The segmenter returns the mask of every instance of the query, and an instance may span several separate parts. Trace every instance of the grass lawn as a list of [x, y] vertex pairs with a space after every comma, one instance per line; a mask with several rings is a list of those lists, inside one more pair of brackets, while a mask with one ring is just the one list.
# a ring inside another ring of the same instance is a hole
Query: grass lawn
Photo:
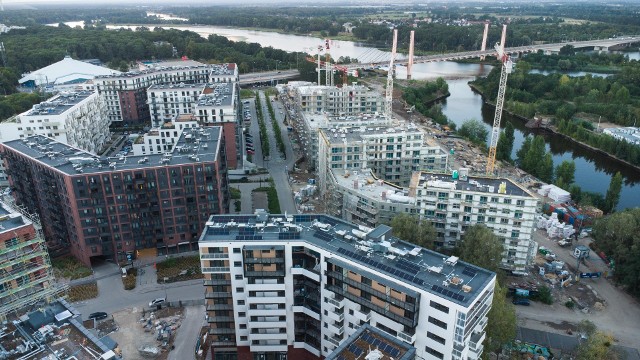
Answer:
[[69, 287], [68, 294], [68, 301], [74, 303], [72, 302], [82, 301], [98, 297], [98, 291], [97, 282], [87, 284], [77, 285]]
[[72, 280], [83, 278], [92, 275], [92, 270], [88, 267], [79, 262], [78, 260], [71, 256], [64, 256], [56, 259], [52, 259], [52, 264], [56, 277], [60, 277], [65, 278]]
[[170, 283], [173, 282], [190, 280], [203, 278], [201, 271], [200, 260], [199, 255], [192, 256], [171, 258], [156, 264], [157, 278], [158, 283], [163, 283], [165, 277], [168, 278], [166, 282]]

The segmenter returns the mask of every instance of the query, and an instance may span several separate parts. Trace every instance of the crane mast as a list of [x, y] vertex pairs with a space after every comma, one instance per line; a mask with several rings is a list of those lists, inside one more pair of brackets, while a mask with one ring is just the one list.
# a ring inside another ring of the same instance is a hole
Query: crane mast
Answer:
[[397, 47], [397, 29], [393, 29], [393, 41], [392, 50], [387, 79], [386, 94], [385, 110], [385, 114], [388, 119], [392, 119], [392, 112], [393, 90], [393, 78], [394, 60], [396, 55]]
[[493, 126], [492, 128], [488, 159], [487, 158], [486, 175], [493, 175], [495, 166], [497, 146], [500, 133], [500, 126], [508, 75], [512, 70], [513, 64], [508, 54], [504, 52], [507, 25], [503, 25], [503, 29], [501, 43], [496, 45], [497, 57], [502, 63], [500, 80], [499, 85]]

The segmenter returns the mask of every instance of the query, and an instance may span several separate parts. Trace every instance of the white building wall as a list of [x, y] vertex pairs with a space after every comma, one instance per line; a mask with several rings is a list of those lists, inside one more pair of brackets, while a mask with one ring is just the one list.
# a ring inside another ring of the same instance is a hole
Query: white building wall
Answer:
[[180, 121], [158, 128], [153, 129], [141, 136], [133, 142], [132, 147], [133, 155], [141, 155], [160, 154], [172, 151], [173, 147], [178, 141], [184, 129], [189, 128], [193, 128], [200, 127], [196, 121]]

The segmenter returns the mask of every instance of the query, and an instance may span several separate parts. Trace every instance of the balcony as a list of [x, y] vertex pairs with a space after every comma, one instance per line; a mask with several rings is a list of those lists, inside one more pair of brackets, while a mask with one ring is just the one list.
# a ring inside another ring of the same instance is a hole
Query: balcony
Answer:
[[266, 328], [271, 328], [286, 327], [286, 320], [282, 320], [284, 321], [249, 321], [247, 326], [249, 329]]
[[338, 335], [342, 335], [344, 332], [344, 324], [332, 323], [334, 324], [328, 324], [328, 329], [332, 332]]
[[213, 279], [211, 280], [204, 280], [204, 286], [225, 285], [231, 285], [231, 280], [221, 279]]
[[247, 311], [247, 315], [251, 317], [252, 316], [284, 316], [288, 315], [286, 309], [280, 309], [274, 308], [276, 309], [248, 309]]
[[272, 284], [247, 284], [246, 287], [246, 291], [285, 291], [285, 284], [274, 284], [270, 283]]
[[275, 344], [273, 345], [250, 345], [250, 351], [253, 352], [286, 352], [288, 347], [285, 343], [284, 345], [279, 344]]
[[294, 267], [296, 266], [292, 267], [291, 267], [290, 271], [292, 275], [302, 275], [315, 281], [320, 282], [320, 274], [309, 269], [300, 267]]
[[371, 312], [372, 311], [368, 310], [365, 312], [364, 312], [361, 310], [358, 310], [354, 311], [353, 317], [363, 323], [367, 322], [368, 323], [370, 321], [371, 317]]
[[202, 273], [214, 273], [229, 272], [231, 268], [227, 267], [202, 267]]
[[284, 263], [284, 258], [270, 257], [272, 258], [244, 258], [243, 260], [245, 264], [269, 264]]
[[200, 258], [201, 260], [216, 259], [227, 259], [229, 254], [227, 253], [211, 253], [207, 254], [200, 254]]
[[210, 305], [207, 305], [206, 308], [207, 311], [224, 310], [233, 310], [233, 305], [231, 304], [214, 304]]
[[342, 322], [344, 319], [344, 313], [341, 309], [339, 312], [334, 312], [332, 311], [327, 313], [326, 317], [336, 322]]
[[329, 304], [334, 306], [336, 310], [337, 309], [341, 309], [344, 308], [345, 303], [345, 299], [343, 298], [340, 300], [338, 300], [334, 298], [329, 298], [327, 301]]
[[[248, 277], [280, 277], [285, 276], [285, 270], [275, 270], [273, 271], [245, 271], [245, 276]], [[205, 272], [204, 268], [203, 267], [203, 272]], [[228, 267], [227, 270], [228, 272]]]
[[249, 336], [252, 341], [255, 340], [286, 340], [287, 338], [287, 334], [286, 332], [282, 333], [277, 332], [275, 333], [251, 333]]
[[406, 342], [411, 344], [415, 343], [417, 335], [415, 334], [412, 335], [407, 333], [401, 332], [399, 332], [397, 337], [402, 340]]
[[341, 337], [337, 337], [333, 336], [329, 337], [328, 336], [324, 338], [330, 343], [337, 347], [338, 346], [339, 346], [342, 339]]
[[232, 293], [230, 292], [205, 292], [205, 299], [225, 298], [230, 298], [232, 297]]

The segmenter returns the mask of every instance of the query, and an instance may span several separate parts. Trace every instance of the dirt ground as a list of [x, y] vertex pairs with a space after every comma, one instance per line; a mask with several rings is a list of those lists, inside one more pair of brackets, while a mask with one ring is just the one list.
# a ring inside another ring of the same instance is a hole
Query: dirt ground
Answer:
[[[154, 330], [150, 331], [146, 331], [144, 327], [146, 323], [141, 319], [150, 319], [150, 312], [143, 314], [143, 309], [134, 307], [113, 314], [113, 319], [119, 330], [109, 336], [118, 343], [118, 346], [122, 353], [122, 356], [128, 360], [166, 359], [168, 355], [168, 349], [162, 349], [160, 342], [156, 340], [157, 332]], [[154, 324], [158, 321], [165, 320], [170, 321], [176, 318], [178, 327], [183, 314], [183, 308], [164, 308], [161, 310], [154, 312], [154, 319], [152, 320]], [[147, 357], [140, 354], [138, 348], [144, 345], [156, 346], [161, 349], [161, 353], [156, 357]], [[170, 347], [172, 341], [175, 336], [175, 332], [172, 338], [167, 347]]]

